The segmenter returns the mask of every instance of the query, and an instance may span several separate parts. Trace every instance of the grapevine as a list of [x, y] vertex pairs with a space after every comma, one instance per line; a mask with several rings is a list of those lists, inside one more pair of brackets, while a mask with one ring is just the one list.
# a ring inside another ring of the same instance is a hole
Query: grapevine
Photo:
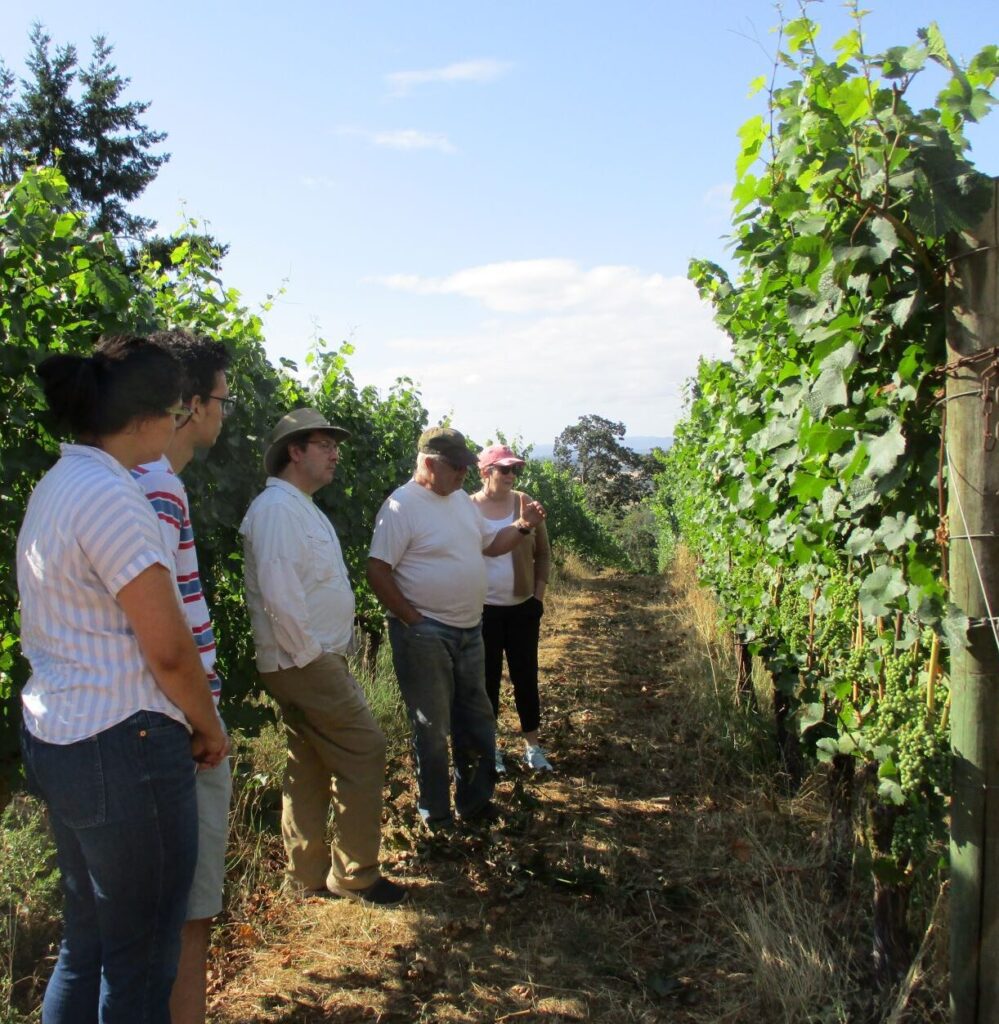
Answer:
[[[947, 691], [927, 693], [927, 636], [937, 636], [944, 646], [938, 660], [946, 674], [947, 648], [964, 641], [966, 618], [948, 600], [938, 539], [940, 411], [932, 396], [946, 351], [943, 309], [951, 233], [977, 225], [991, 199], [992, 185], [970, 162], [964, 125], [989, 113], [999, 62], [997, 46], [986, 46], [964, 66], [952, 57], [936, 25], [922, 29], [914, 41], [873, 55], [865, 49], [862, 12], [852, 4], [855, 26], [826, 56], [817, 50], [818, 27], [803, 14], [781, 25], [780, 50], [766, 95], [766, 110], [742, 126], [733, 197], [734, 274], [707, 260], [693, 260], [689, 274], [733, 343], [730, 360], [702, 361], [657, 483], [662, 522], [675, 533], [661, 547], [683, 542], [699, 553], [702, 581], [716, 592], [723, 620], [746, 638], [795, 712], [803, 749], [824, 763], [851, 756], [876, 776], [877, 819], [896, 823], [890, 842], [871, 852], [875, 861], [888, 855], [900, 891], [944, 830], [948, 786], [947, 731], [941, 714]], [[935, 107], [918, 109], [907, 101], [913, 80], [935, 73], [942, 79]], [[904, 948], [905, 943], [881, 942], [880, 948]]]

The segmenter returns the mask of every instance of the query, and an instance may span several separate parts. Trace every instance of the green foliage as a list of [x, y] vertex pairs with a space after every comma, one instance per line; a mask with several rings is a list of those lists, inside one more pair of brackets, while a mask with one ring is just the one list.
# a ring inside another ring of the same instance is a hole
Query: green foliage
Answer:
[[0, 63], [0, 180], [10, 183], [31, 165], [58, 165], [68, 184], [73, 207], [86, 210], [94, 230], [137, 237], [153, 226], [153, 222], [127, 212], [126, 205], [146, 189], [170, 155], [151, 152], [167, 135], [152, 131], [140, 121], [150, 103], [122, 100], [130, 79], [121, 76], [111, 61], [112, 48], [103, 35], [94, 38], [91, 62], [81, 70], [75, 47], [68, 43], [51, 50], [51, 38], [37, 22], [30, 35], [31, 49], [26, 61], [31, 78], [22, 82], [20, 96], [15, 100], [14, 76]]
[[[786, 24], [766, 115], [743, 126], [733, 198], [736, 276], [703, 259], [691, 264], [690, 275], [733, 343], [731, 361], [701, 363], [673, 449], [657, 457], [655, 510], [660, 526], [660, 557], [666, 557], [679, 536], [699, 556], [703, 578], [717, 592], [725, 620], [767, 662], [779, 690], [791, 697], [804, 746], [825, 761], [843, 753], [855, 757], [879, 778], [873, 799], [899, 810], [887, 855], [896, 869], [915, 870], [928, 843], [940, 833], [947, 787], [944, 728], [918, 691], [929, 636], [963, 637], [962, 614], [948, 603], [937, 542], [940, 424], [934, 376], [945, 357], [943, 305], [949, 235], [979, 221], [991, 190], [968, 160], [963, 126], [989, 112], [999, 56], [990, 45], [963, 68], [950, 56], [936, 26], [923, 30], [912, 45], [866, 54], [860, 13], [854, 8], [856, 29], [836, 43], [836, 57], [826, 58], [816, 48], [817, 27], [806, 16]], [[934, 108], [914, 110], [905, 98], [914, 79], [934, 67], [945, 76]]]
[[626, 567], [627, 555], [615, 541], [602, 518], [594, 509], [584, 488], [569, 471], [550, 462], [541, 460], [528, 462], [517, 486], [544, 506], [547, 515], [546, 525], [550, 542], [555, 551], [573, 551], [590, 564]]
[[168, 270], [174, 265], [173, 252], [181, 245], [200, 247], [204, 249], [208, 258], [208, 267], [216, 274], [220, 273], [222, 261], [229, 251], [229, 245], [220, 242], [208, 232], [196, 231], [193, 224], [192, 229], [173, 236], [152, 235], [146, 237], [136, 253], [132, 257], [133, 270], [141, 258], [157, 263]]
[[30, 798], [20, 797], [7, 806], [0, 818], [0, 1022], [27, 1020], [28, 1007], [37, 1005], [40, 995], [35, 973], [59, 934], [61, 900], [53, 846], [41, 808]]
[[410, 729], [404, 703], [395, 677], [390, 643], [379, 642], [372, 665], [368, 668], [356, 657], [351, 659], [351, 671], [363, 688], [368, 705], [386, 739], [389, 757], [406, 757], [410, 750]]
[[627, 569], [637, 573], [652, 574], [658, 572], [657, 545], [658, 540], [656, 515], [647, 503], [636, 503], [616, 513], [604, 513], [601, 518], [609, 535], [625, 557]]

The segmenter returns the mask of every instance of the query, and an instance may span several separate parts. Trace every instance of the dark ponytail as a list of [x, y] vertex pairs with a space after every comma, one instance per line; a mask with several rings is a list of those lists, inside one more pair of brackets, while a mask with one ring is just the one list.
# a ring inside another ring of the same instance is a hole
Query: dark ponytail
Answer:
[[95, 433], [93, 411], [98, 407], [100, 391], [97, 380], [97, 366], [92, 358], [66, 354], [56, 354], [44, 360], [37, 368], [47, 405], [57, 420], [65, 424], [75, 436], [82, 436]]
[[182, 369], [179, 362], [168, 352], [142, 335], [109, 335], [101, 337], [91, 357], [57, 353], [42, 361], [37, 370], [48, 406], [55, 418], [77, 438], [99, 437], [119, 432], [135, 420], [161, 415], [178, 400], [182, 387]]

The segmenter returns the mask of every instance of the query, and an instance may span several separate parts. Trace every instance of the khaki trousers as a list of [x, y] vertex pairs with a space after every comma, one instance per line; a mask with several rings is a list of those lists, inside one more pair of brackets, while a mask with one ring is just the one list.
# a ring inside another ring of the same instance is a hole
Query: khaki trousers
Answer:
[[[324, 654], [303, 668], [292, 668], [261, 674], [262, 682], [281, 708], [288, 744], [288, 760], [283, 785], [282, 831], [291, 878], [305, 889], [316, 890], [335, 885], [347, 889], [365, 889], [379, 879], [379, 855], [385, 760], [385, 738], [368, 707], [362, 688], [352, 676], [342, 655]], [[326, 843], [326, 831], [331, 805], [335, 824], [335, 838], [330, 848]]]

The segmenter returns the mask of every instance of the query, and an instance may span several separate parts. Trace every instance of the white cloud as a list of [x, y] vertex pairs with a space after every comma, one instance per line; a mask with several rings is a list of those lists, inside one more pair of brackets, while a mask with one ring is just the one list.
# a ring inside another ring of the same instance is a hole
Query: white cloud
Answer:
[[456, 153], [456, 148], [444, 134], [423, 132], [415, 129], [383, 130], [379, 131], [347, 126], [343, 126], [337, 129], [338, 134], [357, 136], [376, 146], [401, 150], [434, 150], [447, 154]]
[[304, 176], [300, 179], [303, 186], [309, 189], [320, 190], [329, 190], [335, 188], [335, 183], [333, 179], [323, 175], [313, 176]]
[[425, 149], [431, 149], [450, 154], [456, 151], [454, 145], [442, 134], [421, 132], [416, 130], [409, 129], [405, 130], [374, 132], [371, 136], [374, 145], [404, 150]]
[[669, 302], [670, 291], [666, 277], [657, 274], [645, 275], [634, 268], [609, 265], [582, 271], [573, 261], [562, 259], [537, 259], [496, 263], [465, 269], [443, 278], [425, 278], [412, 275], [397, 275], [379, 279], [388, 287], [417, 294], [460, 295], [477, 300], [492, 311], [510, 313], [553, 312], [587, 308], [593, 311], [632, 308], [639, 306], [661, 307]]
[[490, 316], [468, 331], [442, 335], [397, 337], [389, 343], [397, 358], [384, 371], [384, 382], [403, 374], [420, 381], [425, 403], [434, 419], [453, 409], [455, 425], [480, 439], [496, 430], [526, 430], [526, 439], [544, 443], [588, 412], [623, 421], [631, 434], [669, 434], [680, 415], [683, 383], [695, 373], [698, 356], [721, 357], [728, 355], [728, 341], [713, 323], [710, 312], [686, 278], [644, 273], [633, 266], [601, 266], [585, 269], [567, 259], [538, 259], [474, 266], [442, 278], [401, 275], [378, 279], [387, 287], [423, 296], [464, 296], [490, 311]]
[[394, 72], [387, 75], [386, 80], [393, 96], [406, 96], [416, 87], [429, 83], [487, 82], [495, 80], [509, 71], [512, 66], [509, 62], [488, 58], [483, 58], [457, 62], [440, 68]]

